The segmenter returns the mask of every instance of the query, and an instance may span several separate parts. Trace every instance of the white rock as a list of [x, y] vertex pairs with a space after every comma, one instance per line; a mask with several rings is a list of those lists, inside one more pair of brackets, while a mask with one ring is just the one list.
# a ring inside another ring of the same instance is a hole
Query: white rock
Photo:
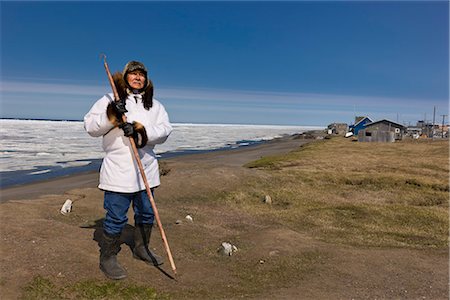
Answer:
[[182, 223], [182, 220], [176, 220], [175, 224], [179, 225], [180, 224]]
[[232, 245], [230, 243], [224, 242], [221, 245], [220, 249], [219, 247], [219, 252], [223, 255], [227, 256], [231, 256], [232, 254]]
[[265, 195], [264, 202], [267, 204], [272, 204], [272, 199], [269, 195]]
[[234, 252], [238, 251], [238, 248], [234, 245], [231, 244], [227, 242], [223, 242], [222, 244], [217, 251], [218, 252], [223, 255], [225, 256], [229, 256], [233, 255]]
[[184, 218], [187, 220], [191, 222], [193, 222], [193, 218], [189, 215], [188, 215]]
[[225, 256], [230, 256], [234, 253], [232, 252], [236, 252], [238, 249], [237, 247], [227, 242], [223, 242], [218, 250], [218, 252]]
[[61, 214], [66, 215], [71, 212], [72, 208], [72, 202], [73, 204], [72, 200], [68, 199], [67, 199], [63, 205], [61, 209]]

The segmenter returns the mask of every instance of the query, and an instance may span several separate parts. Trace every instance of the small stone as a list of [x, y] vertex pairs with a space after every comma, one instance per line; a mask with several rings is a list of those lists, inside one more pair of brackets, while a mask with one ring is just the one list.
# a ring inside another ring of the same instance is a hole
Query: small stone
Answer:
[[188, 215], [184, 218], [187, 220], [191, 222], [193, 222], [193, 220], [192, 216]]
[[179, 225], [183, 222], [181, 220], [176, 220], [175, 224]]
[[261, 264], [264, 264], [266, 262], [263, 260], [259, 260], [260, 265]]
[[60, 211], [62, 213], [60, 214], [66, 215], [72, 211], [72, 205], [73, 201], [69, 199], [67, 199], [63, 205]]
[[224, 242], [223, 242], [218, 250], [219, 253], [225, 256], [231, 256], [233, 251], [232, 250], [232, 245], [230, 243]]
[[272, 203], [272, 199], [269, 195], [265, 195], [264, 202], [264, 203], [269, 204], [271, 205]]
[[238, 248], [234, 245], [231, 244], [227, 242], [223, 242], [217, 251], [221, 254], [225, 256], [231, 256], [234, 252], [238, 251]]
[[57, 277], [61, 278], [65, 276], [61, 273], [63, 272], [59, 272], [57, 276]]
[[274, 250], [269, 252], [269, 256], [273, 257], [274, 256], [278, 256], [279, 255], [279, 251], [278, 250]]

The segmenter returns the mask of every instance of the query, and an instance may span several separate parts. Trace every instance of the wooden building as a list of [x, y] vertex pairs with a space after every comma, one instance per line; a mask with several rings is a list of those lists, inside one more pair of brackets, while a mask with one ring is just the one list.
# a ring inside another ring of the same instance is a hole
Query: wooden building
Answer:
[[333, 123], [329, 125], [328, 126], [328, 134], [333, 134], [344, 135], [347, 133], [348, 129], [348, 125], [345, 123]]
[[406, 131], [406, 127], [401, 124], [388, 120], [384, 119], [378, 121], [366, 124], [363, 129], [358, 131], [358, 141], [363, 142], [394, 142], [402, 139]]

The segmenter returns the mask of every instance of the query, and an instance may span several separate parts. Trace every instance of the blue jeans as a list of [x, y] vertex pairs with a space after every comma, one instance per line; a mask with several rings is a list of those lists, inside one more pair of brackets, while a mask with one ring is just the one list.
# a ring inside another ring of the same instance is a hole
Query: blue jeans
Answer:
[[[103, 223], [103, 229], [107, 234], [112, 235], [120, 234], [128, 221], [127, 213], [131, 203], [133, 203], [135, 225], [140, 224], [153, 224], [154, 220], [154, 213], [149, 200], [146, 190], [134, 193], [122, 193], [107, 191], [104, 192], [104, 209], [107, 211], [105, 219]], [[151, 191], [153, 196], [153, 188]]]

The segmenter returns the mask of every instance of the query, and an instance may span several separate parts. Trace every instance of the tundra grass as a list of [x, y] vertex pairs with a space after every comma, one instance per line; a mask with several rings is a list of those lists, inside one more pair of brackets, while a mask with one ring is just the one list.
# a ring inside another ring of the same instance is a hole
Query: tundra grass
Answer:
[[26, 300], [30, 299], [47, 299], [51, 300], [60, 299], [117, 299], [131, 299], [129, 300], [147, 299], [151, 300], [156, 299], [169, 299], [168, 295], [158, 294], [153, 288], [149, 287], [110, 281], [106, 282], [102, 282], [91, 280], [82, 281], [70, 286], [59, 287], [53, 283], [50, 279], [40, 276], [36, 276], [23, 290], [22, 299]]
[[[449, 169], [448, 160], [448, 141], [410, 141], [394, 143], [359, 143], [343, 138], [335, 138], [311, 143], [284, 155], [267, 157], [248, 163], [246, 167], [256, 169], [259, 176], [250, 179], [240, 188], [227, 196], [227, 201], [232, 205], [290, 227], [296, 230], [309, 233], [324, 241], [362, 246], [422, 248], [447, 248], [448, 236]], [[274, 201], [272, 205], [263, 204], [264, 195], [270, 195]]]
[[328, 258], [326, 254], [316, 251], [308, 251], [296, 254], [297, 255], [272, 257], [258, 261], [252, 260], [246, 257], [239, 258], [234, 262], [235, 266], [235, 271], [234, 276], [240, 280], [240, 286], [231, 288], [233, 295], [241, 295], [241, 297], [246, 297], [253, 296], [259, 293], [263, 290], [269, 291], [283, 287], [288, 287], [298, 283], [305, 278], [320, 270], [323, 264], [324, 265]]

